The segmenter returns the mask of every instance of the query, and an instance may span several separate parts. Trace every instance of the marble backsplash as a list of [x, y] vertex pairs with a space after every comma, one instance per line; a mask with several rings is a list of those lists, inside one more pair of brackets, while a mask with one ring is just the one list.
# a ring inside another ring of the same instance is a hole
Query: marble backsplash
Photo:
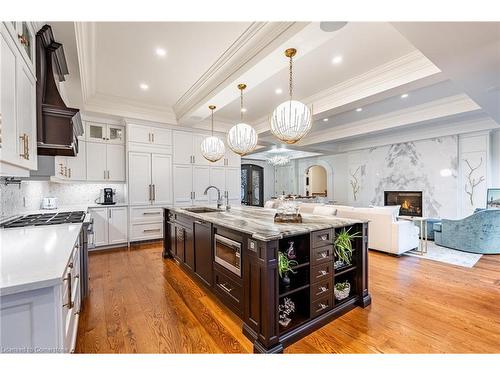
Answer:
[[23, 181], [20, 186], [16, 185], [0, 185], [0, 217], [9, 216], [22, 213], [26, 211], [39, 209], [43, 197], [57, 197], [59, 206], [95, 203], [96, 198], [98, 198], [101, 189], [105, 187], [116, 189], [115, 201], [120, 202], [125, 201], [125, 184], [113, 184], [109, 183], [103, 184], [82, 183], [78, 184], [68, 183], [55, 183], [47, 181]]

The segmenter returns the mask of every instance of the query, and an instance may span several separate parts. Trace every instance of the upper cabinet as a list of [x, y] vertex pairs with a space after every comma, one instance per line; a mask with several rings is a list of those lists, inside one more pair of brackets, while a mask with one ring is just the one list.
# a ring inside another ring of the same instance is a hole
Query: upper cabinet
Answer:
[[125, 127], [120, 125], [116, 125], [106, 124], [91, 122], [86, 122], [86, 140], [92, 142], [107, 143], [124, 144], [125, 140]]
[[130, 142], [146, 144], [160, 146], [172, 146], [172, 132], [170, 129], [166, 129], [155, 127], [145, 126], [141, 125], [129, 124], [128, 127], [128, 141]]
[[[34, 56], [33, 40], [34, 36], [32, 27], [27, 22], [2, 22], [0, 26], [0, 87], [1, 91], [0, 100], [0, 110], [2, 127], [0, 137], [0, 156], [1, 174], [11, 176], [29, 176], [29, 170], [37, 170], [36, 115], [36, 79], [34, 73], [34, 66], [32, 60]], [[21, 34], [24, 26], [26, 35]]]

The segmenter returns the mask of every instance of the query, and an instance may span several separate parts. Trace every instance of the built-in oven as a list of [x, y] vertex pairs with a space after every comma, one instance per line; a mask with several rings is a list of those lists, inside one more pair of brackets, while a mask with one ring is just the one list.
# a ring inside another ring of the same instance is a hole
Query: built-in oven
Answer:
[[214, 242], [214, 254], [215, 262], [219, 264], [225, 268], [239, 276], [241, 276], [241, 243], [215, 233]]

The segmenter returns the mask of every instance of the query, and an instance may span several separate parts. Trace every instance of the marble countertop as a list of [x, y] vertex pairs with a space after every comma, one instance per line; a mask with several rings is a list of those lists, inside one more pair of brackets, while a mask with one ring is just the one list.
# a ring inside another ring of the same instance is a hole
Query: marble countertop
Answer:
[[274, 216], [277, 210], [258, 207], [246, 207], [232, 207], [230, 211], [222, 211], [207, 213], [195, 213], [187, 211], [183, 208], [179, 207], [165, 207], [175, 212], [187, 215], [205, 221], [249, 234], [257, 240], [268, 241], [324, 229], [341, 227], [358, 223], [366, 222], [361, 220], [350, 219], [333, 216], [324, 216], [308, 214], [302, 214], [303, 223], [274, 223]]
[[82, 227], [82, 223], [76, 224], [63, 224], [43, 226], [34, 226], [19, 228], [0, 228], [0, 296], [27, 291], [55, 285], [60, 283], [67, 264]]

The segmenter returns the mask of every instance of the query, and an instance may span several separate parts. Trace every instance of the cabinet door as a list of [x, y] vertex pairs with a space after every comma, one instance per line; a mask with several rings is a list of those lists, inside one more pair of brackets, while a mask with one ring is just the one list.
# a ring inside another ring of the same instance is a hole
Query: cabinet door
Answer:
[[[224, 191], [226, 190], [225, 185], [226, 185], [225, 180], [225, 167], [210, 167], [210, 185], [215, 186], [220, 189], [222, 198], [224, 197]], [[209, 199], [211, 204], [215, 204], [217, 200], [217, 194], [214, 189], [210, 189], [209, 194]]]
[[226, 148], [226, 166], [231, 167], [236, 167], [240, 168], [241, 166], [241, 156], [235, 153], [227, 147]]
[[151, 170], [153, 189], [153, 204], [172, 204], [172, 159], [170, 155], [156, 154], [151, 154]]
[[124, 135], [125, 137], [124, 127], [120, 125], [108, 125], [107, 128], [107, 136], [106, 136], [108, 143], [124, 144], [125, 139]]
[[185, 132], [179, 131], [173, 131], [173, 164], [192, 164], [193, 148], [193, 140], [192, 133]]
[[1, 91], [0, 100], [0, 108], [2, 128], [1, 129], [1, 160], [13, 163], [17, 165], [19, 164], [18, 150], [17, 126], [16, 83], [17, 54], [15, 46], [3, 24], [0, 24], [1, 29], [0, 42], [0, 87]]
[[88, 142], [86, 144], [86, 151], [87, 161], [86, 166], [87, 176], [87, 180], [92, 181], [102, 181], [106, 180], [107, 176], [106, 159], [106, 144], [102, 143]]
[[151, 154], [138, 152], [129, 152], [129, 172], [128, 176], [129, 196], [129, 201], [130, 205], [146, 205], [151, 204], [150, 188], [151, 182]]
[[172, 131], [169, 129], [151, 128], [152, 137], [151, 139], [153, 144], [157, 145], [161, 145], [168, 146], [172, 145]]
[[128, 139], [130, 142], [145, 143], [151, 143], [151, 128], [149, 127], [137, 125], [128, 125], [127, 131], [128, 133]]
[[173, 165], [173, 181], [174, 205], [191, 205], [192, 201], [192, 178], [193, 170], [191, 165]]
[[226, 176], [226, 190], [228, 194], [229, 199], [233, 202], [241, 202], [241, 168], [225, 168]]
[[[208, 204], [209, 200], [208, 195], [204, 195], [204, 191], [210, 184], [210, 174], [208, 166], [193, 166], [193, 203], [196, 205], [204, 205]], [[221, 190], [221, 198], [223, 192]]]
[[211, 164], [208, 160], [204, 158], [202, 153], [201, 152], [201, 145], [202, 141], [208, 136], [197, 134], [193, 134], [193, 157], [194, 157], [193, 161], [195, 165], [207, 166]]
[[17, 69], [17, 88], [16, 92], [17, 98], [17, 137], [19, 144], [18, 149], [20, 154], [27, 155], [24, 157], [20, 156], [21, 165], [31, 170], [37, 170], [37, 160], [36, 125], [35, 86], [36, 82], [30, 70], [20, 58]]
[[106, 154], [107, 174], [107, 180], [112, 181], [125, 181], [125, 150], [124, 146], [115, 144], [107, 144], [106, 147], [107, 156]]
[[106, 142], [107, 136], [107, 128], [106, 124], [98, 123], [86, 122], [86, 130], [85, 128], [86, 141], [88, 141], [100, 143]]
[[192, 225], [190, 228], [186, 227], [184, 229], [184, 258], [185, 258], [184, 262], [186, 266], [190, 269], [194, 271], [195, 265], [194, 242], [193, 230]]
[[184, 227], [181, 226], [177, 224], [176, 223], [174, 227], [175, 231], [175, 236], [176, 250], [175, 255], [176, 259], [183, 263], [184, 262], [185, 236], [185, 232]]
[[[79, 151], [76, 157], [65, 157], [66, 164], [67, 178], [71, 180], [84, 181], [86, 180], [86, 141], [79, 141]], [[56, 175], [59, 176], [60, 170], [57, 169], [58, 165], [56, 163]]]
[[106, 245], [108, 244], [108, 215], [107, 208], [94, 208], [90, 210], [91, 216], [93, 219], [94, 243], [96, 247]]
[[127, 241], [128, 224], [127, 215], [127, 207], [114, 207], [112, 208], [108, 208], [108, 232], [109, 244], [123, 243]]
[[211, 286], [213, 282], [213, 264], [212, 253], [211, 230], [211, 225], [208, 223], [202, 223], [194, 222], [194, 243], [195, 265], [195, 272], [202, 280], [206, 285]]

